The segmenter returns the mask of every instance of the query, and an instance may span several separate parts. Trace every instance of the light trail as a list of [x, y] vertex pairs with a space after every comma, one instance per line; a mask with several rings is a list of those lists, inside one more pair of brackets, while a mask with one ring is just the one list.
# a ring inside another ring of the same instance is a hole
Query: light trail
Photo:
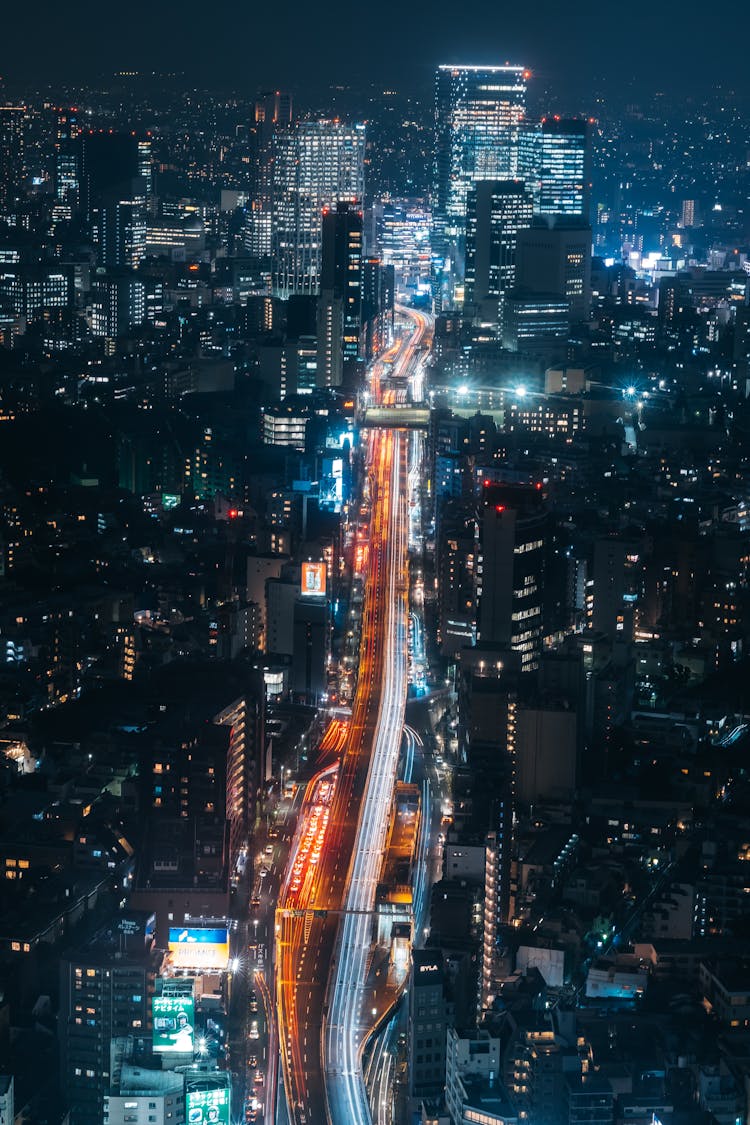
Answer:
[[403, 732], [406, 743], [405, 759], [402, 780], [407, 783], [411, 782], [413, 773], [415, 753], [417, 746], [421, 750], [424, 745], [422, 737], [410, 726], [405, 724], [403, 728]]
[[[346, 735], [327, 730], [324, 749], [341, 753], [335, 790], [325, 813], [310, 788], [288, 869], [276, 922], [277, 979], [276, 999], [287, 1105], [292, 1125], [321, 1125], [325, 1119], [336, 1125], [370, 1125], [371, 1120], [362, 1070], [362, 1047], [392, 1001], [387, 990], [375, 1015], [363, 1003], [371, 956], [371, 941], [376, 890], [381, 871], [399, 756], [408, 673], [407, 597], [410, 518], [407, 500], [410, 482], [415, 488], [419, 480], [414, 452], [409, 465], [407, 433], [396, 429], [368, 430], [364, 436], [369, 475], [363, 493], [370, 512], [367, 536], [357, 535], [357, 563], [363, 567], [364, 593], [356, 689]], [[407, 312], [411, 325], [391, 351], [387, 368], [381, 360], [371, 368], [371, 393], [378, 404], [389, 394], [395, 401], [424, 363], [423, 341], [432, 321], [421, 313]]]
[[[320, 771], [308, 786], [292, 846], [286, 874], [278, 900], [276, 931], [276, 974], [277, 1020], [272, 1023], [277, 1033], [276, 1055], [280, 1047], [285, 1090], [292, 1090], [292, 1074], [298, 1080], [304, 1073], [304, 1052], [298, 1036], [290, 1033], [296, 1028], [295, 1005], [297, 994], [295, 951], [305, 932], [305, 910], [314, 906], [316, 890], [314, 880], [321, 851], [325, 842], [339, 767], [335, 765]], [[327, 730], [321, 746], [329, 750], [341, 737], [340, 726], [347, 726], [335, 720]], [[269, 1019], [269, 1044], [271, 1023]]]
[[369, 1058], [365, 1077], [370, 1103], [372, 1117], [374, 1125], [393, 1125], [393, 1082], [395, 1075], [395, 1047], [399, 1016], [395, 1014], [378, 1034]]
[[264, 973], [260, 970], [256, 970], [255, 981], [261, 996], [265, 1017], [267, 1033], [267, 1067], [265, 1085], [263, 1097], [265, 1108], [264, 1112], [266, 1120], [273, 1121], [275, 1116], [276, 1095], [277, 1087], [277, 1070], [279, 1055], [279, 1047], [273, 1002], [270, 990]]
[[[378, 716], [364, 799], [361, 805], [353, 858], [349, 872], [344, 916], [338, 934], [335, 962], [328, 993], [329, 1009], [324, 1028], [323, 1052], [325, 1068], [327, 1113], [332, 1125], [370, 1125], [371, 1118], [362, 1071], [362, 1053], [367, 1037], [383, 1013], [375, 1009], [365, 1013], [363, 1002], [370, 962], [372, 922], [366, 913], [374, 908], [386, 838], [400, 748], [407, 691], [408, 669], [407, 592], [410, 519], [408, 505], [409, 483], [417, 483], [418, 464], [407, 465], [407, 436], [398, 430], [377, 435], [375, 439], [390, 473], [388, 478], [380, 477], [374, 503], [383, 508], [386, 555], [385, 574], [388, 592], [380, 635], [383, 648], [383, 680], [380, 687]], [[392, 379], [410, 379], [424, 360], [419, 350], [431, 320], [420, 313], [407, 313], [416, 325], [407, 346], [397, 353], [391, 375]], [[400, 388], [396, 388], [394, 398], [400, 397]]]
[[363, 995], [369, 967], [371, 936], [371, 918], [359, 912], [373, 910], [385, 846], [399, 752], [406, 697], [407, 677], [406, 599], [407, 517], [403, 483], [405, 436], [397, 431], [382, 436], [382, 442], [392, 444], [389, 508], [390, 512], [387, 567], [389, 590], [383, 639], [385, 644], [384, 679], [374, 743], [350, 873], [345, 913], [339, 932], [328, 1019], [325, 1028], [326, 1090], [330, 1120], [337, 1125], [370, 1125], [371, 1120], [361, 1066], [361, 1054], [368, 1032], [380, 1014], [363, 1012]]

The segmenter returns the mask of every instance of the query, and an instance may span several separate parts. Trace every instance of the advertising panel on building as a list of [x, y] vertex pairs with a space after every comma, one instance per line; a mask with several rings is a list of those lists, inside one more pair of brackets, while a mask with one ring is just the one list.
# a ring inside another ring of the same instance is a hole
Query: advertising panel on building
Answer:
[[168, 945], [173, 965], [178, 968], [206, 970], [223, 970], [227, 968], [229, 957], [229, 946], [228, 931], [224, 928], [170, 928], [169, 933]]
[[188, 1125], [229, 1125], [230, 1115], [230, 1092], [228, 1087], [197, 1090], [193, 1089], [187, 1091], [187, 1119]]
[[320, 597], [325, 596], [326, 588], [326, 570], [325, 563], [321, 562], [308, 562], [302, 562], [301, 575], [301, 594], [304, 596], [316, 596]]
[[180, 996], [163, 994], [154, 996], [152, 1001], [153, 1015], [153, 1050], [157, 1053], [171, 1053], [192, 1054], [194, 1049], [194, 1001], [192, 996], [186, 995]]

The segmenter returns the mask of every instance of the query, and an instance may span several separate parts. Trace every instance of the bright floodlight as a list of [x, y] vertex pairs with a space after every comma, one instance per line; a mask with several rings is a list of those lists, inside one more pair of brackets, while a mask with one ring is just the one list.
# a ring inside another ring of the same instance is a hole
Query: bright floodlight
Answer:
[[626, 388], [626, 392], [625, 392], [628, 397], [633, 397], [636, 392], [635, 386], [631, 385]]
[[464, 395], [468, 392], [468, 388], [466, 384], [461, 384], [457, 389], [458, 395]]
[[525, 398], [527, 393], [527, 388], [523, 385], [519, 385], [516, 389], [516, 394], [518, 398]]

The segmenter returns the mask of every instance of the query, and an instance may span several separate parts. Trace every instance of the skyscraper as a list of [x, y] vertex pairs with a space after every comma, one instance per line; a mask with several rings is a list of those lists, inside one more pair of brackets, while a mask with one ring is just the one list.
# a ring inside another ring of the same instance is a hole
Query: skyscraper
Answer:
[[362, 277], [362, 304], [363, 352], [365, 361], [369, 361], [391, 341], [394, 321], [395, 273], [394, 265], [384, 264], [378, 256], [369, 256], [363, 260]]
[[524, 181], [533, 198], [535, 213], [544, 215], [557, 214], [588, 216], [590, 169], [590, 128], [587, 119], [562, 119], [558, 117], [546, 117], [539, 123], [526, 125], [519, 132], [518, 174]]
[[510, 180], [486, 180], [474, 184], [467, 194], [466, 217], [466, 259], [464, 305], [465, 314], [498, 325], [502, 331], [504, 296], [516, 285], [516, 254], [519, 232], [530, 226], [532, 219], [532, 200], [521, 181]]
[[137, 268], [146, 252], [146, 209], [151, 183], [151, 145], [149, 139], [140, 139], [131, 134], [91, 133], [83, 137], [81, 182], [84, 213], [90, 225], [93, 239], [98, 248], [100, 264], [109, 267]]
[[134, 179], [143, 178], [142, 191], [148, 191], [150, 175], [150, 141], [131, 134], [92, 131], [84, 134], [82, 148], [82, 164], [81, 171], [83, 196], [82, 201], [86, 217], [90, 220], [92, 211], [101, 201], [119, 193], [124, 185], [129, 185]]
[[333, 209], [338, 202], [362, 201], [364, 190], [365, 125], [347, 125], [337, 120], [303, 121], [277, 131], [274, 138], [272, 238], [272, 282], [274, 294], [285, 299], [293, 293], [317, 294], [320, 284], [322, 257], [322, 219], [325, 208]]
[[441, 256], [448, 257], [457, 245], [460, 253], [464, 233], [467, 196], [471, 185], [480, 180], [500, 180], [516, 176], [518, 131], [525, 112], [527, 72], [522, 66], [444, 66], [437, 69], [435, 92], [435, 141], [433, 215], [435, 247]]
[[437, 1095], [442, 1091], [445, 1081], [446, 1021], [445, 980], [443, 957], [439, 950], [416, 950], [412, 951], [412, 976], [409, 994], [408, 1029], [407, 1038], [408, 1050], [409, 1094], [417, 1106], [423, 1098]]
[[25, 171], [25, 129], [26, 111], [24, 106], [7, 106], [0, 106], [0, 214], [7, 214], [21, 193]]
[[362, 213], [360, 209], [346, 202], [339, 202], [334, 210], [325, 210], [322, 220], [321, 293], [324, 299], [330, 295], [341, 298], [343, 304], [342, 377], [345, 382], [350, 382], [355, 378], [359, 351], [362, 313]]
[[56, 197], [60, 203], [72, 203], [77, 201], [80, 184], [80, 143], [81, 125], [79, 111], [75, 108], [60, 107], [57, 112], [55, 143], [55, 183]]
[[248, 252], [257, 257], [265, 257], [271, 254], [272, 197], [272, 178], [275, 131], [290, 126], [292, 119], [292, 95], [278, 91], [261, 93], [255, 103], [252, 136], [253, 146], [254, 177], [252, 195], [245, 228], [245, 244]]
[[343, 367], [344, 305], [343, 298], [329, 290], [322, 292], [317, 301], [316, 316], [317, 355], [316, 362], [316, 382], [319, 387], [328, 387], [341, 386], [343, 379]]
[[517, 241], [516, 270], [516, 282], [518, 286], [537, 294], [553, 294], [568, 301], [571, 321], [575, 323], [588, 321], [591, 305], [591, 255], [592, 239], [591, 228], [583, 219], [572, 216], [548, 216], [537, 217], [519, 233]]
[[532, 671], [537, 667], [542, 648], [544, 579], [548, 518], [541, 490], [533, 486], [505, 485], [488, 485], [482, 491], [477, 521], [478, 533], [477, 567], [478, 645], [496, 644], [520, 653], [521, 671]]

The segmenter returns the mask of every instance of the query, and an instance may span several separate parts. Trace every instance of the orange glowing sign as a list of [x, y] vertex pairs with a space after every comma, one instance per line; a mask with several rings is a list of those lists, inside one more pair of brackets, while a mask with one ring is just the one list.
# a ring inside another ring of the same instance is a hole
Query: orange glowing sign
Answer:
[[303, 562], [301, 570], [301, 594], [304, 596], [315, 596], [320, 597], [325, 596], [326, 590], [326, 570], [325, 563], [319, 562]]

